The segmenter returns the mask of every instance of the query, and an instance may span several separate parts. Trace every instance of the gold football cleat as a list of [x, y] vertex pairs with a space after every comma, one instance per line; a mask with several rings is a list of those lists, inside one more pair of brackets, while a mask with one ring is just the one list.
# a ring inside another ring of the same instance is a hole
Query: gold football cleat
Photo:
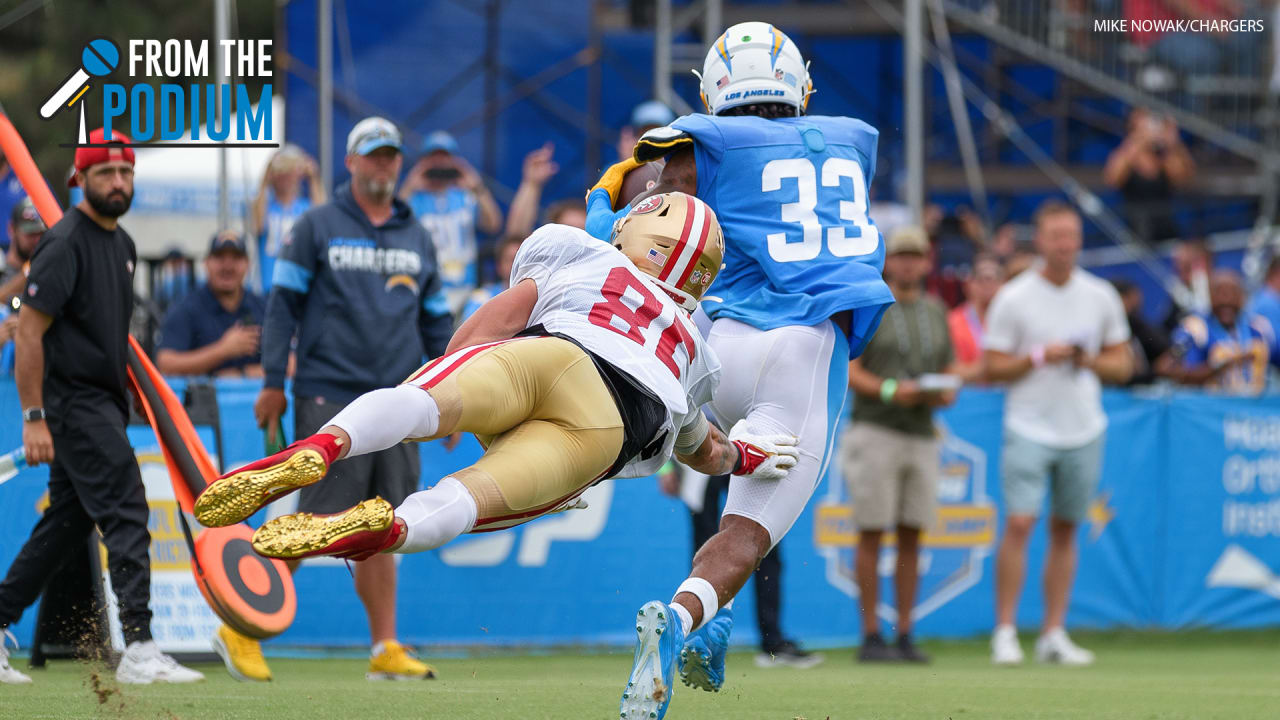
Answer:
[[252, 544], [255, 551], [261, 555], [283, 559], [297, 559], [321, 555], [329, 555], [361, 560], [386, 549], [396, 539], [394, 511], [390, 503], [379, 497], [364, 501], [345, 511], [329, 515], [320, 515], [304, 512], [278, 517], [266, 523], [254, 533]]
[[198, 521], [206, 527], [221, 527], [243, 521], [272, 501], [295, 490], [314, 483], [323, 477], [328, 467], [323, 455], [313, 447], [301, 446], [285, 450], [233, 472], [209, 485], [199, 496], [194, 505], [194, 513]]

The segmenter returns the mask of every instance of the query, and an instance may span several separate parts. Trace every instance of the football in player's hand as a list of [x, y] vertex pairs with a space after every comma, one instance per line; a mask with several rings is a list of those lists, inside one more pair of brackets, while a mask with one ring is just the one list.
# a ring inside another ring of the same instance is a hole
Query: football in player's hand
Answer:
[[613, 209], [616, 211], [629, 204], [638, 196], [643, 194], [656, 185], [664, 165], [663, 161], [659, 160], [641, 165], [627, 174], [624, 178], [616, 205]]

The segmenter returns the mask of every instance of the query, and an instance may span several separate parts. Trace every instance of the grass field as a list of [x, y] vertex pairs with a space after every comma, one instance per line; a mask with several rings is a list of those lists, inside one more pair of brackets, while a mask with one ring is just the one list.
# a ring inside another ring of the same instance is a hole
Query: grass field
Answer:
[[[985, 641], [926, 644], [936, 661], [928, 667], [856, 666], [849, 650], [825, 651], [826, 662], [811, 670], [757, 669], [748, 653], [732, 654], [725, 691], [713, 695], [679, 687], [668, 715], [672, 720], [723, 718], [796, 720], [918, 718], [980, 720], [1004, 718], [1244, 719], [1280, 717], [1280, 632], [1160, 635], [1134, 634], [1080, 635], [1077, 640], [1098, 652], [1098, 664], [1082, 670], [1031, 665], [1001, 670], [989, 666]], [[540, 655], [483, 655], [470, 658], [434, 660], [442, 678], [423, 682], [371, 683], [363, 679], [364, 663], [357, 659], [297, 659], [268, 657], [277, 680], [269, 684], [238, 684], [217, 664], [198, 665], [209, 679], [193, 686], [117, 687], [111, 674], [71, 661], [52, 662], [47, 670], [33, 671], [33, 686], [0, 686], [0, 718], [263, 718], [271, 720], [337, 718], [561, 719], [616, 718], [619, 691], [630, 667], [630, 654], [564, 654]]]

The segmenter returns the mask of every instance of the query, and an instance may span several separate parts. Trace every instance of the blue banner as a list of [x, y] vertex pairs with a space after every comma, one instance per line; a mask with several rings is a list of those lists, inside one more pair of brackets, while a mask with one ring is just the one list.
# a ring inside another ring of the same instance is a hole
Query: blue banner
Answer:
[[[1110, 392], [1103, 398], [1110, 418], [1102, 481], [1080, 531], [1079, 569], [1068, 618], [1072, 627], [1186, 628], [1280, 625], [1280, 397], [1243, 399], [1183, 393]], [[667, 599], [689, 569], [691, 530], [688, 512], [680, 502], [658, 494], [654, 478], [602, 482], [586, 495], [590, 508], [554, 515], [508, 531], [465, 537], [436, 552], [400, 557], [398, 630], [402, 639], [415, 644], [627, 644], [631, 638], [630, 616], [645, 599]], [[993, 556], [1003, 520], [1000, 483], [1003, 392], [966, 389], [957, 404], [938, 415], [944, 433], [939, 521], [926, 536], [916, 614], [919, 635], [964, 636], [988, 632], [994, 620]], [[780, 547], [784, 564], [782, 618], [785, 631], [814, 645], [854, 643], [860, 634], [850, 557], [856, 535], [837, 458], [810, 506]], [[295, 576], [299, 599], [297, 620], [276, 642], [292, 645], [338, 646], [368, 643], [366, 619], [344, 562], [325, 560], [306, 563]], [[264, 438], [251, 419], [258, 382], [218, 381], [226, 468], [260, 458]], [[34, 524], [48, 471], [36, 467], [0, 487], [0, 566], [7, 567]], [[421, 445], [424, 488], [478, 458], [481, 448], [469, 438], [451, 453], [435, 442]], [[1041, 574], [1046, 542], [1043, 526], [1033, 537], [1018, 624], [1032, 627], [1041, 620]], [[738, 597], [736, 642], [756, 641], [751, 586]], [[881, 617], [893, 623], [893, 545], [884, 550]], [[155, 441], [146, 427], [130, 431], [140, 459], [154, 463]], [[18, 418], [18, 404], [12, 383], [0, 383], [0, 417]], [[175, 553], [175, 537], [154, 526], [153, 559]], [[0, 423], [0, 450], [20, 445], [21, 423]], [[249, 521], [291, 510], [295, 500], [288, 497]], [[35, 614], [29, 611], [14, 630], [29, 639]], [[169, 506], [173, 501], [155, 497], [152, 505]]]

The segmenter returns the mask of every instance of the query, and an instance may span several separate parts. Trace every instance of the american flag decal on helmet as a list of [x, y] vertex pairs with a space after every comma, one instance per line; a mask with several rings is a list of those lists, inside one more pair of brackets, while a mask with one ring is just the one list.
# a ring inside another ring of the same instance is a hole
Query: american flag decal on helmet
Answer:
[[668, 259], [666, 255], [663, 254], [654, 248], [649, 248], [647, 255], [647, 259], [660, 267], [664, 265]]

